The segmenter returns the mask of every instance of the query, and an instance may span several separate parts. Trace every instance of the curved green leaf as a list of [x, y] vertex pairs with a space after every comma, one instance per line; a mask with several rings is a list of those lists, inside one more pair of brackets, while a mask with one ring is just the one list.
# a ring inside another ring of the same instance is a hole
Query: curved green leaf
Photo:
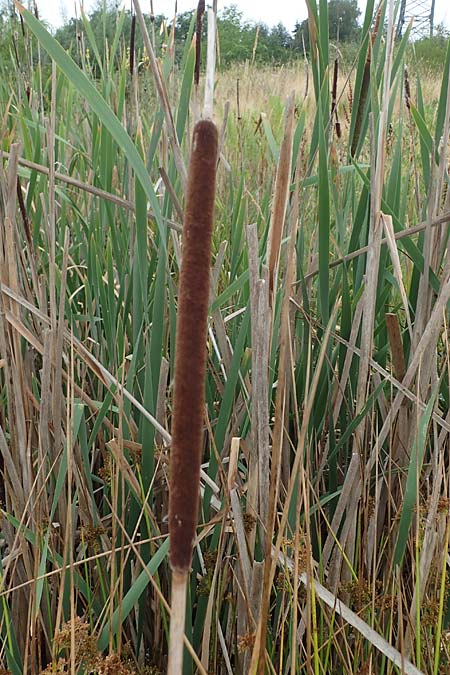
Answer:
[[128, 160], [145, 192], [157, 224], [163, 238], [165, 229], [158, 201], [145, 165], [128, 133], [110, 107], [89, 79], [57, 41], [33, 15], [15, 0], [15, 3], [25, 22], [42, 46], [77, 90], [81, 94], [102, 123], [108, 130]]

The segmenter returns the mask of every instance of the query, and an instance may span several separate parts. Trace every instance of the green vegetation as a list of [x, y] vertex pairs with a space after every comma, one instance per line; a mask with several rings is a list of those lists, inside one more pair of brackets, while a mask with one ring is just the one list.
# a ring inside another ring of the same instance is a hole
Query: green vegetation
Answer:
[[[388, 6], [368, 2], [354, 51], [355, 67], [336, 61], [327, 2], [310, 2], [309, 55], [280, 68], [256, 63], [250, 38], [240, 57], [244, 62], [219, 71], [215, 87], [215, 114], [220, 146], [211, 276], [200, 510], [188, 596], [183, 675], [280, 672], [347, 675], [406, 673], [443, 675], [450, 670], [450, 590], [448, 560], [450, 521], [448, 444], [450, 427], [448, 316], [450, 292], [448, 156], [450, 129], [450, 46], [431, 70], [405, 35], [389, 54], [394, 25]], [[80, 40], [70, 38], [67, 52], [30, 12], [1, 19], [0, 94], [0, 672], [16, 674], [165, 673], [167, 665], [170, 593], [168, 507], [175, 345], [186, 177], [193, 125], [203, 97], [203, 73], [195, 86], [195, 17], [183, 17], [185, 38], [178, 44], [171, 27], [148, 24], [150, 54], [136, 20], [135, 53], [130, 46], [131, 20], [126, 10], [113, 18], [107, 10], [80, 22]], [[226, 36], [219, 34], [223, 63], [227, 63]]]
[[[245, 20], [237, 5], [231, 4], [218, 13], [218, 67], [223, 70], [236, 63], [240, 64], [246, 61], [263, 65], [275, 65], [289, 64], [310, 54], [308, 20], [297, 22], [292, 35], [281, 22], [273, 27]], [[91, 41], [95, 42], [95, 49], [103, 60], [107, 60], [108, 50], [115, 37], [128, 49], [132, 30], [132, 12], [126, 8], [121, 15], [119, 32], [117, 7], [100, 1], [97, 6], [87, 15], [69, 19], [65, 24], [54, 31], [55, 38], [72, 56], [77, 64], [81, 65], [82, 54], [93, 57]], [[351, 67], [357, 56], [361, 38], [360, 11], [356, 0], [330, 0], [328, 4], [330, 44], [339, 48], [342, 62]], [[190, 35], [194, 11], [177, 14], [174, 34], [172, 30], [172, 18], [161, 15], [145, 17], [156, 49], [159, 53], [171, 47], [177, 66], [181, 64], [186, 41]], [[4, 0], [0, 7], [0, 55], [6, 62], [13, 58], [22, 65], [27, 62], [21, 22], [9, 3]], [[408, 61], [417, 61], [428, 68], [441, 68], [446, 52], [448, 31], [441, 25], [436, 27], [434, 37], [415, 40], [413, 49], [409, 49]], [[136, 30], [134, 44], [139, 68], [145, 61], [144, 45], [141, 33]], [[42, 64], [50, 66], [45, 51], [42, 55]], [[203, 21], [202, 38], [206, 39], [206, 23]], [[118, 68], [122, 55], [118, 52], [116, 56]], [[93, 66], [98, 77], [97, 65]]]
[[[219, 56], [221, 66], [226, 67], [235, 62], [241, 62], [252, 58], [259, 63], [286, 63], [295, 57], [295, 40], [281, 23], [270, 29], [264, 24], [257, 24], [246, 21], [236, 5], [230, 5], [221, 11], [218, 18]], [[116, 30], [117, 12], [113, 7], [105, 12], [101, 4], [90, 15], [89, 21], [95, 41], [100, 53], [104, 53], [105, 44], [112, 42]], [[182, 58], [185, 44], [188, 37], [194, 12], [186, 12], [177, 16], [175, 23], [174, 42], [175, 61], [179, 64]], [[167, 48], [169, 44], [169, 36], [167, 31], [171, 31], [172, 19], [157, 15], [152, 21], [147, 15], [147, 24], [152, 27], [156, 48]], [[66, 25], [56, 31], [55, 36], [65, 49], [76, 46], [77, 36], [84, 33], [83, 22], [71, 19]], [[121, 34], [126, 40], [130, 36], [132, 15], [130, 11], [125, 11]], [[138, 53], [143, 53], [143, 40], [138, 30], [136, 36], [136, 48]], [[206, 22], [204, 22], [203, 36], [206, 37]]]
[[414, 53], [414, 57], [423, 68], [434, 69], [442, 65], [445, 61], [446, 52], [448, 47], [449, 33], [442, 26], [438, 26], [434, 36], [431, 38], [424, 38], [415, 41], [411, 48]]
[[[356, 42], [359, 36], [361, 29], [359, 22], [360, 13], [357, 0], [330, 0], [328, 3], [328, 31], [329, 39], [336, 43], [341, 43]], [[309, 51], [309, 31], [308, 18], [302, 22], [297, 24], [295, 30], [295, 41], [298, 45], [302, 44], [302, 37], [308, 51]]]

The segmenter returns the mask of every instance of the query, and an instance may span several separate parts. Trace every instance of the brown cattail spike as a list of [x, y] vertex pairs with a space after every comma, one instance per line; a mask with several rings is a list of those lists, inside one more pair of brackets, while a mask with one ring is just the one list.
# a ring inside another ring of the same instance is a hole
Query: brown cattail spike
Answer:
[[407, 66], [405, 66], [404, 73], [404, 82], [405, 100], [406, 106], [409, 112], [411, 112], [411, 92]]
[[129, 61], [130, 75], [132, 76], [134, 71], [135, 49], [135, 39], [136, 17], [134, 13], [133, 13], [131, 21], [130, 38], [130, 48]]
[[19, 207], [21, 214], [24, 228], [26, 237], [29, 244], [32, 245], [32, 240], [31, 229], [29, 219], [27, 213], [22, 191], [21, 182], [19, 176], [17, 176], [17, 186], [16, 190]]
[[352, 112], [353, 102], [353, 93], [352, 86], [350, 78], [348, 82], [349, 87], [348, 92], [348, 99], [350, 111], [350, 113]]
[[337, 99], [337, 88], [338, 80], [339, 64], [339, 60], [337, 56], [334, 61], [333, 69], [332, 90], [332, 97], [331, 118], [336, 109]]
[[195, 531], [197, 523], [205, 383], [207, 324], [210, 284], [210, 258], [215, 194], [215, 180], [218, 151], [218, 133], [213, 121], [201, 120], [194, 127], [183, 230], [183, 252], [179, 288], [175, 366], [169, 506], [170, 562], [173, 572], [186, 573], [190, 568]]
[[378, 35], [379, 30], [384, 6], [384, 2], [380, 2], [377, 11], [371, 38], [372, 45], [373, 45]]
[[351, 156], [355, 157], [359, 142], [361, 133], [365, 108], [370, 86], [370, 76], [372, 56], [372, 49], [378, 35], [384, 3], [380, 2], [377, 12], [372, 33], [369, 40], [368, 49], [365, 62], [361, 87], [352, 142], [351, 149]]
[[200, 77], [201, 57], [201, 48], [202, 26], [202, 18], [205, 11], [205, 0], [199, 0], [197, 8], [196, 25], [196, 53], [194, 75], [194, 82], [196, 86], [198, 86]]
[[341, 127], [338, 116], [337, 103], [337, 88], [338, 80], [339, 64], [339, 60], [336, 56], [334, 63], [333, 71], [332, 90], [331, 120], [333, 123], [333, 118], [334, 116], [336, 136], [341, 139]]

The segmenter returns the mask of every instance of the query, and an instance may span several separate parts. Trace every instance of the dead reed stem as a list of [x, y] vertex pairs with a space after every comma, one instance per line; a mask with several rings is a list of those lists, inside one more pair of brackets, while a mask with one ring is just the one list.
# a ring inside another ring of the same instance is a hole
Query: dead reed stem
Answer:
[[293, 132], [294, 106], [295, 99], [293, 92], [289, 97], [286, 103], [285, 118], [285, 130], [280, 150], [279, 158], [275, 183], [275, 188], [269, 232], [269, 239], [267, 256], [269, 272], [269, 301], [271, 308], [273, 305], [273, 297], [276, 280], [279, 257], [282, 237], [288, 200], [291, 171]]

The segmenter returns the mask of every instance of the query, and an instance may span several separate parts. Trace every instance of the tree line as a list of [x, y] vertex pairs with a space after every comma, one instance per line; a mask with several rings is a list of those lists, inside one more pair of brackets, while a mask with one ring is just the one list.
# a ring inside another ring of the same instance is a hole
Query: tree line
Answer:
[[[309, 45], [308, 20], [298, 21], [291, 33], [282, 22], [270, 27], [264, 23], [246, 20], [236, 4], [232, 4], [218, 13], [219, 58], [221, 67], [226, 67], [235, 62], [250, 60], [262, 64], [283, 64], [302, 56]], [[358, 21], [360, 13], [356, 0], [329, 0], [330, 39], [343, 42], [356, 39], [360, 28]], [[107, 44], [111, 45], [116, 33], [120, 11], [117, 6], [100, 0], [88, 16], [90, 31], [100, 52], [104, 50]], [[21, 58], [17, 52], [20, 48], [21, 27], [19, 19], [11, 3], [7, 2], [0, 6], [0, 56], [6, 56], [8, 51], [13, 58]], [[56, 39], [77, 59], [81, 58], [79, 46], [84, 40], [89, 48], [85, 22], [79, 17], [71, 18], [54, 32]], [[192, 26], [194, 10], [178, 14], [175, 21], [174, 42], [175, 58], [180, 59]], [[153, 34], [157, 50], [165, 50], [170, 42], [173, 21], [162, 15], [146, 18], [149, 26], [153, 25]], [[132, 30], [132, 13], [126, 9], [121, 20], [121, 36], [123, 43], [129, 47]], [[143, 45], [139, 30], [136, 30], [133, 46], [136, 53], [142, 53]], [[203, 21], [203, 29], [206, 38], [206, 21]]]
[[[292, 33], [280, 22], [271, 28], [264, 23], [247, 20], [236, 4], [232, 4], [219, 12], [217, 24], [218, 29], [219, 67], [225, 68], [234, 63], [249, 61], [259, 64], [282, 65], [302, 57], [309, 52], [309, 28], [307, 19], [297, 22]], [[116, 50], [117, 58], [121, 58], [124, 49], [133, 52], [133, 58], [139, 66], [138, 59], [145, 53], [140, 30], [132, 31], [133, 17], [131, 11], [119, 9], [117, 4], [111, 4], [111, 0], [99, 0], [97, 4], [87, 17], [70, 18], [54, 32], [55, 37], [79, 64], [92, 50], [92, 42], [101, 55], [105, 55], [120, 30], [120, 49]], [[330, 41], [341, 48], [343, 53], [352, 54], [360, 38], [360, 13], [357, 0], [329, 0], [328, 7]], [[176, 61], [181, 60], [186, 41], [190, 38], [195, 22], [195, 10], [178, 14], [173, 27], [173, 21], [162, 15], [145, 17], [152, 35], [157, 53], [173, 48]], [[26, 32], [11, 0], [0, 1], [0, 62], [5, 68], [12, 58], [20, 68], [26, 58]], [[418, 59], [431, 67], [441, 63], [445, 55], [448, 33], [443, 26], [437, 26], [434, 37], [415, 41], [414, 52]], [[206, 20], [203, 24], [203, 40], [206, 40]], [[92, 66], [95, 71], [95, 59], [92, 57]]]

